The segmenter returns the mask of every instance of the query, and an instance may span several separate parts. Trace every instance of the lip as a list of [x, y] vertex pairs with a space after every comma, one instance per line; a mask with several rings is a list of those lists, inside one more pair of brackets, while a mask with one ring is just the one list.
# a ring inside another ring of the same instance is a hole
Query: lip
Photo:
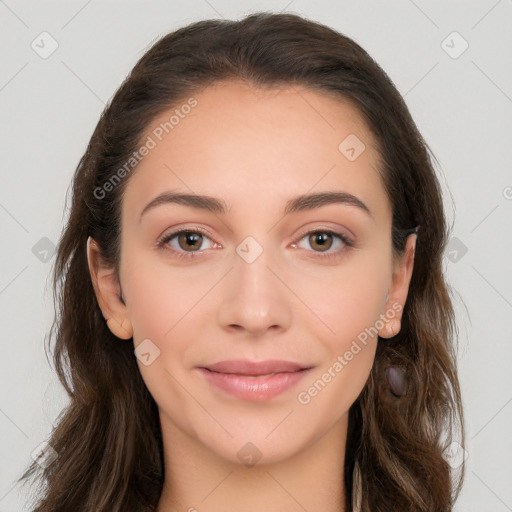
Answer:
[[219, 362], [205, 367], [197, 368], [210, 384], [240, 399], [248, 401], [262, 401], [269, 400], [289, 389], [298, 383], [311, 368], [294, 362], [278, 360], [269, 360], [257, 362], [246, 360], [231, 360]]

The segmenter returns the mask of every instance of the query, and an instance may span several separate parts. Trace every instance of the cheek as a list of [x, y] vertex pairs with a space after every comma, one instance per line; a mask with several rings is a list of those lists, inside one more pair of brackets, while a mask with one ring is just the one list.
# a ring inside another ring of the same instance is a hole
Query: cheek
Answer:
[[319, 412], [329, 410], [333, 419], [347, 411], [360, 393], [366, 383], [374, 361], [379, 329], [383, 328], [381, 319], [384, 312], [385, 302], [390, 276], [386, 271], [388, 263], [384, 258], [372, 258], [371, 262], [362, 260], [338, 269], [324, 276], [325, 286], [310, 288], [308, 295], [316, 316], [322, 320], [324, 325], [317, 333], [322, 332], [321, 338], [323, 346], [327, 349], [327, 356], [321, 365], [304, 385], [297, 397], [299, 403], [310, 406], [311, 414], [317, 407]]
[[160, 389], [166, 389], [178, 399], [179, 387], [172, 377], [181, 378], [197, 359], [194, 354], [195, 346], [191, 341], [200, 339], [202, 334], [203, 306], [208, 289], [212, 287], [211, 276], [206, 275], [193, 278], [181, 269], [173, 268], [166, 264], [142, 257], [126, 259], [122, 275], [126, 296], [129, 296], [129, 315], [133, 328], [134, 350], [144, 341], [148, 339], [153, 343], [145, 343], [157, 356], [151, 364], [147, 366], [138, 360], [139, 368], [148, 388], [156, 399]]
[[135, 344], [146, 338], [164, 341], [171, 336], [173, 330], [198, 300], [198, 295], [204, 292], [200, 279], [185, 279], [178, 269], [173, 269], [164, 264], [157, 264], [150, 258], [140, 258], [125, 261], [123, 281], [126, 295], [131, 298], [128, 305], [130, 318], [133, 326]]
[[351, 341], [367, 328], [373, 326], [384, 311], [386, 295], [391, 277], [387, 270], [388, 264], [386, 259], [378, 256], [370, 257], [357, 255], [336, 267], [325, 268], [311, 276], [295, 278], [295, 289], [300, 297], [304, 297], [307, 304], [316, 317], [324, 323], [321, 329], [324, 338], [332, 348], [338, 351], [344, 351]]
[[130, 317], [134, 331], [134, 342], [136, 344], [146, 338], [158, 340], [163, 339], [166, 332], [173, 327], [174, 322], [173, 306], [175, 309], [176, 299], [171, 290], [162, 290], [161, 284], [151, 282], [146, 280], [140, 281], [135, 280], [133, 287], [130, 303]]
[[[198, 293], [205, 294], [201, 286], [189, 285], [177, 276], [176, 270], [171, 271], [164, 265], [147, 264], [140, 259], [125, 262], [124, 273], [126, 295], [130, 297], [129, 306], [129, 314], [134, 330], [133, 341], [135, 350], [143, 341], [151, 359], [147, 365], [139, 355], [137, 362], [140, 372], [146, 386], [159, 407], [168, 408], [168, 404], [173, 404], [174, 410], [180, 410], [186, 416], [193, 413], [193, 406], [184, 394], [180, 384], [183, 380], [190, 357], [190, 339], [197, 337], [200, 331], [195, 321], [197, 315], [194, 306], [198, 301]], [[146, 343], [147, 338], [153, 343]]]
[[382, 304], [381, 295], [373, 293], [375, 289], [371, 287], [367, 289], [360, 287], [355, 295], [346, 294], [347, 290], [331, 296], [336, 305], [327, 321], [335, 334], [325, 334], [322, 338], [323, 347], [327, 349], [322, 363], [302, 386], [297, 395], [297, 402], [305, 407], [304, 413], [320, 419], [328, 424], [333, 424], [342, 416], [346, 414], [365, 386], [374, 362], [377, 345], [378, 321]]

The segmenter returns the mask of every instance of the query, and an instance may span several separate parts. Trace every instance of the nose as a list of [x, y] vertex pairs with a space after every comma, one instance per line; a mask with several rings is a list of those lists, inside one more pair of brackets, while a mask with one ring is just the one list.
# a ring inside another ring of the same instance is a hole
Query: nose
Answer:
[[245, 333], [249, 336], [256, 336], [260, 337], [271, 331], [279, 332], [287, 330], [290, 325], [292, 314], [292, 304], [293, 294], [285, 283], [289, 278], [281, 266], [269, 257], [268, 251], [264, 250], [257, 259], [249, 263], [235, 252], [233, 259], [233, 268], [222, 282], [221, 301], [218, 311], [218, 321], [222, 328], [228, 331]]

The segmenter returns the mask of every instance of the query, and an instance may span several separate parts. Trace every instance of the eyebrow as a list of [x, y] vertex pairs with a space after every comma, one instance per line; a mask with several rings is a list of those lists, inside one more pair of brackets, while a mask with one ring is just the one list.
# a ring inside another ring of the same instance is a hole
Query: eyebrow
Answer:
[[[368, 206], [355, 196], [347, 192], [329, 191], [297, 196], [287, 201], [284, 210], [285, 215], [291, 213], [319, 208], [323, 206], [338, 203], [358, 207], [372, 217], [372, 214]], [[151, 200], [144, 208], [140, 215], [140, 220], [146, 212], [163, 204], [178, 204], [198, 209], [205, 210], [217, 214], [225, 214], [229, 212], [230, 208], [224, 200], [210, 196], [202, 195], [173, 192], [165, 192]]]

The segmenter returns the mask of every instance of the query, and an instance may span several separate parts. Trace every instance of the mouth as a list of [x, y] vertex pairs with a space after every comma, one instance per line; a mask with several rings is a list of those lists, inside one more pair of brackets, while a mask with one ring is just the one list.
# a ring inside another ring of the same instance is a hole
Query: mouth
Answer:
[[250, 401], [260, 401], [269, 400], [284, 392], [297, 384], [313, 367], [288, 361], [272, 360], [257, 362], [246, 360], [223, 361], [207, 366], [198, 368], [209, 384], [211, 384], [225, 396], [226, 393], [239, 399]]
[[275, 374], [280, 373], [287, 373], [299, 371], [311, 368], [311, 366], [302, 365], [298, 363], [290, 361], [278, 360], [253, 361], [247, 360], [226, 360], [204, 367], [204, 368], [213, 372], [228, 374], [234, 374], [248, 376], [255, 376], [255, 377]]

